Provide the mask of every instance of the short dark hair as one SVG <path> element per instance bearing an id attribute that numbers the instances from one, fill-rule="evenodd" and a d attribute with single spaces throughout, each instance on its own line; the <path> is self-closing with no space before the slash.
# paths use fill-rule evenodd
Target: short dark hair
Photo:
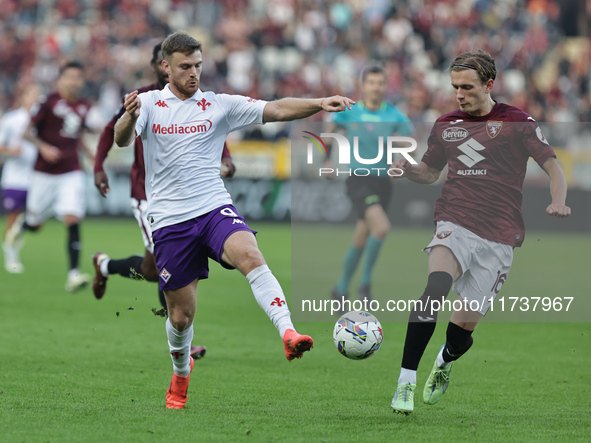
<path id="1" fill-rule="evenodd" d="M 367 75 L 371 74 L 375 74 L 377 73 L 386 76 L 386 72 L 383 66 L 383 65 L 382 65 L 376 62 L 374 62 L 364 68 L 361 75 L 361 80 L 363 83 L 366 79 Z"/>
<path id="2" fill-rule="evenodd" d="M 70 61 L 60 67 L 58 75 L 58 77 L 61 77 L 64 72 L 68 69 L 72 68 L 77 69 L 84 71 L 84 66 L 81 62 L 77 61 Z"/>
<path id="3" fill-rule="evenodd" d="M 168 36 L 162 43 L 161 47 L 164 58 L 169 60 L 173 53 L 181 53 L 185 55 L 190 55 L 197 51 L 202 51 L 202 46 L 200 42 L 196 40 L 187 33 L 183 31 L 178 31 Z"/>
<path id="4" fill-rule="evenodd" d="M 458 71 L 467 69 L 471 69 L 476 71 L 483 84 L 485 83 L 490 79 L 495 80 L 497 73 L 493 57 L 489 54 L 481 49 L 461 53 L 451 64 L 449 68 L 450 71 Z"/>
<path id="5" fill-rule="evenodd" d="M 162 49 L 162 42 L 154 46 L 153 50 L 153 54 L 152 58 L 150 62 L 152 65 L 156 64 L 157 61 L 159 57 L 158 56 Z"/>

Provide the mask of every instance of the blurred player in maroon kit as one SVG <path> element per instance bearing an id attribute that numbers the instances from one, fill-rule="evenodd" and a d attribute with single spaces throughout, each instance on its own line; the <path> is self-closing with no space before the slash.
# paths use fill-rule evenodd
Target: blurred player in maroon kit
<path id="1" fill-rule="evenodd" d="M 24 224 L 14 224 L 7 233 L 6 242 L 16 242 L 24 230 L 35 231 L 41 227 L 43 222 L 54 215 L 66 225 L 68 232 L 67 246 L 70 269 L 67 276 L 66 289 L 72 291 L 82 288 L 91 280 L 89 275 L 80 273 L 78 269 L 80 245 L 79 223 L 86 213 L 84 175 L 81 169 L 78 157 L 78 149 L 82 148 L 91 159 L 95 158 L 83 142 L 83 135 L 85 128 L 85 120 L 91 105 L 79 95 L 85 84 L 84 66 L 73 60 L 60 68 L 57 84 L 57 91 L 42 100 L 23 137 L 34 144 L 39 152 L 32 174 L 26 209 L 26 219 Z"/>
<path id="2" fill-rule="evenodd" d="M 108 276 L 112 274 L 118 274 L 124 277 L 154 282 L 158 281 L 158 271 L 155 260 L 151 226 L 147 219 L 145 214 L 147 203 L 145 188 L 145 171 L 142 140 L 138 136 L 134 144 L 134 160 L 131 172 L 131 204 L 133 213 L 140 227 L 145 247 L 145 256 L 135 255 L 122 259 L 111 259 L 106 253 L 98 252 L 93 256 L 93 262 L 95 269 L 95 277 L 93 283 L 93 292 L 97 299 L 102 298 L 105 292 Z M 110 190 L 107 176 L 103 168 L 103 164 L 114 142 L 114 126 L 117 121 L 126 110 L 122 105 L 115 115 L 102 132 L 98 144 L 94 167 L 95 185 L 102 196 L 106 197 Z M 153 90 L 161 90 L 168 82 L 168 76 L 161 64 L 163 58 L 160 43 L 153 48 L 153 56 L 150 62 L 158 82 L 138 89 L 139 93 Z M 235 174 L 235 168 L 228 147 L 224 146 L 222 157 L 223 172 L 222 176 L 230 178 Z M 206 350 L 204 346 L 192 346 L 191 354 L 194 359 L 202 358 Z M 166 302 L 163 291 L 159 290 L 159 297 L 161 305 L 166 309 Z"/>
<path id="3" fill-rule="evenodd" d="M 460 300 L 465 300 L 462 310 L 453 311 L 446 333 L 446 343 L 441 347 L 423 391 L 423 401 L 428 404 L 436 404 L 446 391 L 453 362 L 469 350 L 473 342 L 472 333 L 506 279 L 513 260 L 513 250 L 523 243 L 525 231 L 521 210 L 523 184 L 528 158 L 532 157 L 550 177 L 551 202 L 546 209 L 547 214 L 557 217 L 568 217 L 572 211 L 566 204 L 567 182 L 554 153 L 534 119 L 526 113 L 514 107 L 494 101 L 490 95 L 496 76 L 495 60 L 483 50 L 460 54 L 450 66 L 451 80 L 460 108 L 439 118 L 430 134 L 427 151 L 419 164 L 413 165 L 404 159 L 395 159 L 393 166 L 401 169 L 409 180 L 423 184 L 435 183 L 446 165 L 450 168 L 440 197 L 435 204 L 436 232 L 425 250 L 428 254 L 428 282 L 424 293 L 410 315 L 398 384 L 392 403 L 393 412 L 408 414 L 413 410 L 417 367 L 436 326 L 438 303 L 442 303 L 453 285 Z"/>

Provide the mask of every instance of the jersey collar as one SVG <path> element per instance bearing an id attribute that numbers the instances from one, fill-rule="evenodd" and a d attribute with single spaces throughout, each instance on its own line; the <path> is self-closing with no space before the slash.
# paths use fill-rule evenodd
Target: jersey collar
<path id="1" fill-rule="evenodd" d="M 474 116 L 465 112 L 460 110 L 460 113 L 464 115 L 468 118 L 472 120 L 478 120 L 482 121 L 486 120 L 497 110 L 499 106 L 499 102 L 493 99 L 494 103 L 495 103 L 490 112 L 485 115 L 479 116 Z"/>
<path id="2" fill-rule="evenodd" d="M 387 105 L 385 101 L 382 101 L 381 105 L 380 106 L 377 110 L 371 110 L 367 109 L 367 108 L 362 100 L 358 100 L 360 101 L 358 103 L 360 108 L 363 109 L 367 110 L 369 112 L 378 112 L 383 111 L 386 107 Z"/>
<path id="3" fill-rule="evenodd" d="M 164 100 L 172 98 L 175 99 L 180 100 L 170 89 L 169 84 L 166 84 L 166 85 L 162 90 L 161 92 Z M 191 100 L 198 101 L 202 98 L 203 94 L 203 93 L 200 88 L 195 92 L 193 96 L 186 100 Z"/>

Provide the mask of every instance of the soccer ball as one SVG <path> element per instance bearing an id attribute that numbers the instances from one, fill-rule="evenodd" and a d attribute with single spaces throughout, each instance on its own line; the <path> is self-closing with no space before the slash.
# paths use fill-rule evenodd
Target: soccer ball
<path id="1" fill-rule="evenodd" d="M 364 311 L 352 311 L 341 316 L 336 323 L 333 332 L 333 337 L 335 345 L 340 353 L 346 357 L 355 360 L 359 360 L 367 358 L 374 354 L 380 347 L 383 339 L 382 328 L 380 323 L 376 317 L 369 313 Z"/>

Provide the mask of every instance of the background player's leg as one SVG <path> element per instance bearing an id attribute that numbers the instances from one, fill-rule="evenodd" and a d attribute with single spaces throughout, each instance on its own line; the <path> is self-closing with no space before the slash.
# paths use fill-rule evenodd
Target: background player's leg
<path id="1" fill-rule="evenodd" d="M 68 253 L 70 270 L 78 269 L 80 248 L 80 240 L 79 223 L 80 221 L 78 217 L 71 215 L 66 215 L 64 218 L 64 223 L 66 226 L 68 231 L 67 248 Z"/>
<path id="2" fill-rule="evenodd" d="M 69 263 L 69 268 L 66 285 L 66 290 L 73 291 L 80 289 L 86 286 L 90 280 L 90 275 L 81 273 L 78 268 L 81 245 L 79 225 L 84 216 L 86 211 L 85 194 L 85 177 L 83 171 L 73 171 L 66 173 L 57 175 L 54 179 L 55 185 L 55 203 L 53 209 L 55 216 L 63 222 L 67 229 L 67 247 Z"/>
<path id="3" fill-rule="evenodd" d="M 366 209 L 365 214 L 365 222 L 369 232 L 364 250 L 365 259 L 362 271 L 359 287 L 360 299 L 365 299 L 372 300 L 371 289 L 370 291 L 372 273 L 383 244 L 391 226 L 388 217 L 383 208 L 380 204 L 373 204 Z"/>
<path id="4" fill-rule="evenodd" d="M 341 275 L 332 293 L 333 298 L 338 299 L 342 297 L 347 298 L 350 282 L 358 265 L 364 250 L 369 232 L 367 225 L 364 220 L 358 220 L 353 235 L 352 243 L 347 250 L 344 261 Z"/>
<path id="5" fill-rule="evenodd" d="M 68 233 L 67 238 L 67 247 L 69 262 L 69 270 L 67 275 L 66 290 L 73 291 L 80 289 L 87 285 L 90 280 L 90 275 L 80 273 L 78 268 L 81 245 L 79 227 L 80 218 L 71 214 L 67 214 L 63 217 L 63 221 L 67 229 Z"/>
<path id="6" fill-rule="evenodd" d="M 22 240 L 14 241 L 10 244 L 6 239 L 6 234 L 14 225 L 19 223 L 18 220 L 21 219 L 20 224 L 22 224 L 22 220 L 24 220 L 24 212 L 21 210 L 15 210 L 6 212 L 6 224 L 4 230 L 3 240 L 4 263 L 6 271 L 10 273 L 21 273 L 25 270 L 20 260 L 19 252 L 22 246 Z M 4 204 L 4 208 L 6 211 L 6 207 Z"/>

